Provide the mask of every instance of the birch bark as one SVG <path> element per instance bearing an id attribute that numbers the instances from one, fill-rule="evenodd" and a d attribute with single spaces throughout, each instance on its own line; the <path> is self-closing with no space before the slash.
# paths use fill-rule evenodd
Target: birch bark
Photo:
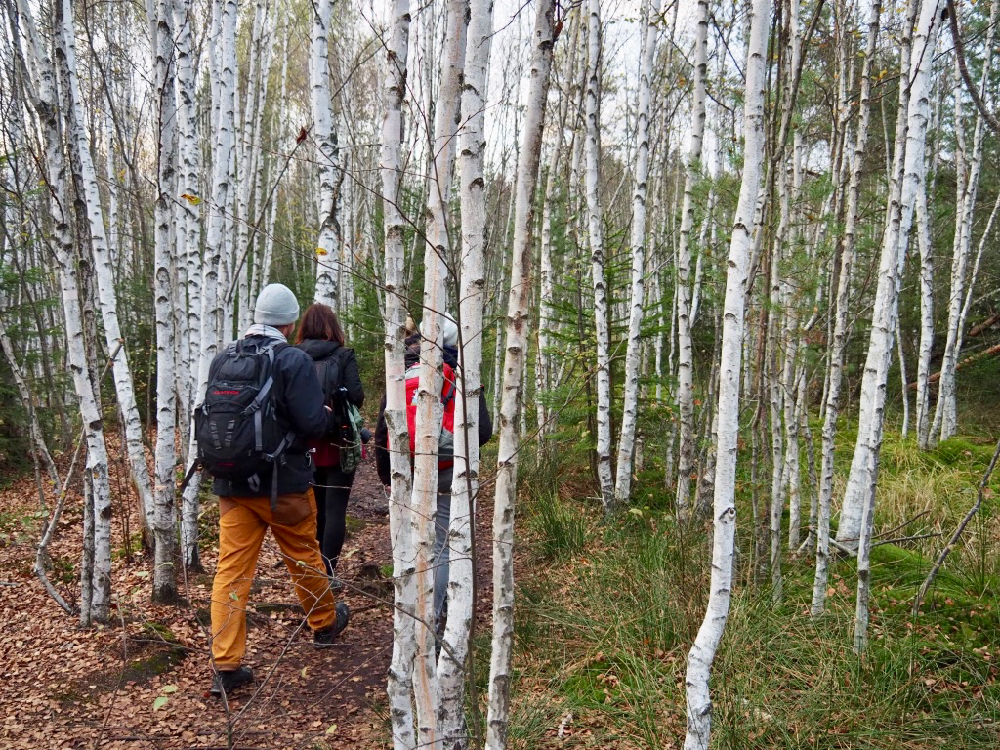
<path id="1" fill-rule="evenodd" d="M 519 449 L 517 426 L 519 414 L 523 419 L 521 377 L 527 350 L 527 323 L 530 318 L 528 304 L 531 285 L 532 233 L 534 225 L 534 196 L 537 183 L 543 130 L 554 47 L 557 35 L 555 0 L 545 0 L 538 5 L 533 36 L 533 51 L 529 71 L 525 118 L 517 173 L 514 236 L 508 304 L 507 330 L 501 405 L 498 422 L 499 440 L 493 526 L 493 625 L 489 685 L 486 746 L 489 750 L 506 749 L 510 715 L 510 693 L 512 678 L 514 595 L 514 575 L 513 562 L 515 510 Z"/>
<path id="2" fill-rule="evenodd" d="M 154 262 L 154 296 L 157 374 L 156 379 L 157 428 L 155 452 L 156 479 L 154 524 L 155 552 L 153 579 L 153 601 L 169 602 L 176 598 L 176 580 L 174 570 L 175 532 L 175 380 L 173 300 L 171 271 L 174 263 L 171 241 L 171 224 L 176 183 L 175 166 L 175 91 L 173 18 L 169 0 L 158 0 L 156 8 L 156 89 L 158 101 L 158 160 L 157 199 L 154 207 L 155 233 Z"/>
<path id="3" fill-rule="evenodd" d="M 601 144 L 600 139 L 600 79 L 602 74 L 601 11 L 601 0 L 588 0 L 589 25 L 588 30 L 588 58 L 585 119 L 586 123 L 586 197 L 595 312 L 597 371 L 597 470 L 603 506 L 606 514 L 614 511 L 614 491 L 611 462 L 610 385 L 610 335 L 608 317 L 607 286 L 605 274 L 604 221 L 600 185 Z"/>
<path id="4" fill-rule="evenodd" d="M 896 296 L 901 255 L 911 225 L 916 188 L 920 183 L 919 171 L 913 163 L 918 156 L 923 160 L 923 140 L 926 122 L 918 134 L 917 120 L 910 120 L 910 115 L 917 117 L 916 105 L 927 79 L 927 63 L 921 58 L 929 49 L 926 35 L 931 29 L 931 21 L 921 18 L 925 25 L 916 27 L 906 21 L 906 29 L 915 29 L 912 38 L 905 30 L 901 42 L 900 63 L 912 82 L 910 86 L 900 86 L 891 195 L 889 199 L 871 328 L 871 333 L 862 382 L 859 408 L 858 431 L 852 465 L 843 501 L 837 540 L 856 548 L 860 536 L 865 498 L 872 488 L 881 442 L 886 388 L 894 341 Z M 915 17 L 917 10 L 932 17 L 937 5 L 936 0 L 929 0 L 923 9 L 917 0 L 911 0 L 907 17 Z M 920 153 L 910 153 L 911 143 Z"/>
<path id="5" fill-rule="evenodd" d="M 475 612 L 474 591 L 475 576 L 473 534 L 478 493 L 480 454 L 478 424 L 481 381 L 483 313 L 485 294 L 484 248 L 486 237 L 486 202 L 483 168 L 485 146 L 484 123 L 493 21 L 493 0 L 472 0 L 468 26 L 461 103 L 464 124 L 458 138 L 460 172 L 462 249 L 460 269 L 459 328 L 459 366 L 454 422 L 454 464 L 449 531 L 445 542 L 449 548 L 448 612 L 442 647 L 438 663 L 440 728 L 446 750 L 460 750 L 468 746 L 468 732 L 465 725 L 465 691 L 471 634 Z"/>
<path id="6" fill-rule="evenodd" d="M 122 338 L 119 322 L 111 252 L 107 238 L 99 185 L 86 127 L 87 118 L 84 112 L 76 68 L 75 33 L 71 7 L 62 0 L 63 6 L 63 50 L 69 85 L 68 96 L 71 109 L 67 113 L 70 143 L 79 161 L 85 194 L 90 244 L 93 252 L 100 308 L 108 352 L 117 351 Z M 152 498 L 140 417 L 136 402 L 131 371 L 126 348 L 122 347 L 112 366 L 116 393 L 123 418 L 130 473 L 148 522 L 152 509 Z M 110 523 L 110 519 L 99 519 L 96 527 L 101 534 L 102 523 Z"/>
<path id="7" fill-rule="evenodd" d="M 660 0 L 649 0 L 645 5 L 639 77 L 639 96 L 636 131 L 636 158 L 631 235 L 632 257 L 631 280 L 631 305 L 625 366 L 625 384 L 615 487 L 615 506 L 626 505 L 630 501 L 638 406 L 641 348 L 641 328 L 644 315 L 646 259 L 646 201 L 649 158 L 649 116 L 651 92 L 650 81 L 655 53 Z M 699 55 L 695 64 L 707 64 Z M 706 0 L 700 4 L 708 5 Z"/>
<path id="8" fill-rule="evenodd" d="M 815 618 L 824 612 L 829 567 L 830 519 L 833 490 L 835 442 L 843 375 L 844 361 L 848 335 L 850 288 L 857 229 L 860 188 L 871 110 L 872 66 L 875 58 L 881 11 L 881 0 L 874 0 L 869 11 L 864 57 L 862 65 L 858 123 L 855 144 L 855 157 L 852 163 L 847 196 L 847 209 L 844 234 L 840 250 L 840 271 L 836 289 L 832 343 L 822 431 L 821 465 L 817 507 L 816 560 L 811 614 Z M 838 2 L 837 13 L 843 13 L 843 6 Z M 846 16 L 840 23 L 847 23 Z"/>
<path id="9" fill-rule="evenodd" d="M 316 0 L 314 5 L 310 62 L 311 101 L 313 120 L 313 138 L 318 150 L 318 169 L 319 179 L 318 208 L 320 223 L 316 251 L 316 280 L 314 301 L 325 304 L 336 310 L 339 257 L 338 229 L 336 223 L 336 191 L 338 160 L 336 138 L 333 128 L 333 117 L 328 58 L 328 42 L 333 0 Z"/>
<path id="10" fill-rule="evenodd" d="M 676 505 L 679 518 L 686 519 L 689 513 L 690 499 L 690 479 L 695 466 L 695 441 L 693 375 L 693 356 L 691 338 L 691 287 L 690 275 L 692 234 L 694 226 L 694 191 L 700 178 L 702 149 L 706 109 L 708 1 L 699 0 L 697 9 L 694 71 L 695 75 L 691 126 L 685 160 L 685 177 L 680 230 L 678 236 L 676 270 L 677 334 L 678 349 L 677 370 L 677 398 L 680 427 Z"/>
<path id="11" fill-rule="evenodd" d="M 765 132 L 764 113 L 767 30 L 770 25 L 770 0 L 755 0 L 752 6 L 747 54 L 744 114 L 744 157 L 743 172 L 728 260 L 718 408 L 718 439 L 713 519 L 714 527 L 710 594 L 706 615 L 689 654 L 686 680 L 687 692 L 687 731 L 684 750 L 707 750 L 710 742 L 712 706 L 709 684 L 712 665 L 728 619 L 731 591 L 736 519 L 735 492 L 742 343 L 744 328 L 745 297 L 755 215 L 762 174 Z"/>
<path id="12" fill-rule="evenodd" d="M 887 245 L 883 248 L 870 344 L 863 382 L 858 440 L 844 504 L 846 510 L 851 492 L 861 507 L 857 564 L 858 579 L 853 647 L 860 654 L 867 646 L 868 602 L 870 591 L 870 548 L 879 458 L 883 430 L 885 395 L 896 321 L 896 304 L 906 244 L 911 225 L 915 195 L 923 186 L 926 164 L 924 149 L 930 110 L 930 73 L 939 20 L 940 0 L 926 0 L 922 5 L 913 36 L 913 57 L 908 69 L 911 83 L 905 116 L 905 142 L 897 138 L 897 151 L 904 151 L 899 206 L 893 206 L 886 232 Z"/>
<path id="13" fill-rule="evenodd" d="M 445 283 L 451 251 L 448 230 L 448 211 L 457 129 L 459 125 L 459 95 L 465 59 L 468 12 L 468 0 L 448 0 L 439 95 L 436 107 L 433 148 L 433 184 L 428 196 L 428 221 L 425 246 L 422 335 L 417 403 L 414 468 L 411 507 L 411 531 L 416 549 L 416 590 L 417 650 L 414 663 L 414 701 L 417 713 L 418 741 L 421 746 L 436 748 L 441 741 L 438 713 L 439 707 L 435 662 L 434 559 L 433 554 L 438 485 L 438 442 L 443 411 L 440 397 L 442 382 L 442 324 L 446 301 Z"/>
<path id="14" fill-rule="evenodd" d="M 405 302 L 400 296 L 404 279 L 404 221 L 399 205 L 402 177 L 400 149 L 403 133 L 402 104 L 406 89 L 409 27 L 410 23 L 409 0 L 396 0 L 393 9 L 393 26 L 387 54 L 384 88 L 385 113 L 382 134 L 381 172 L 385 229 L 384 269 L 386 324 L 385 351 L 386 385 L 386 415 L 391 444 L 397 446 L 390 454 L 391 469 L 390 528 L 393 555 L 395 595 L 393 653 L 388 675 L 388 693 L 395 750 L 413 750 L 417 745 L 411 699 L 413 660 L 416 652 L 414 559 L 415 553 L 409 506 L 411 476 L 408 451 L 400 448 L 409 444 L 406 415 L 404 346 L 406 313 Z"/>

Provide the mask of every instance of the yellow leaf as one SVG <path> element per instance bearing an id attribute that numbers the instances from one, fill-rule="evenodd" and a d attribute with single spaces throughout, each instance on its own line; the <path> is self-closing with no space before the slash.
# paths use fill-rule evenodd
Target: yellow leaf
<path id="1" fill-rule="evenodd" d="M 196 205 L 200 204 L 201 200 L 199 197 L 186 193 L 185 193 L 180 196 L 185 199 L 192 205 Z"/>
<path id="2" fill-rule="evenodd" d="M 326 734 L 331 735 L 335 733 L 337 729 L 337 724 L 333 724 L 326 730 Z"/>
<path id="3" fill-rule="evenodd" d="M 120 179 L 124 179 L 127 173 L 127 169 L 122 169 L 118 174 L 118 178 Z"/>
<path id="4" fill-rule="evenodd" d="M 322 248 L 317 247 L 315 251 L 316 255 L 319 256 L 324 256 L 328 255 L 328 251 Z"/>

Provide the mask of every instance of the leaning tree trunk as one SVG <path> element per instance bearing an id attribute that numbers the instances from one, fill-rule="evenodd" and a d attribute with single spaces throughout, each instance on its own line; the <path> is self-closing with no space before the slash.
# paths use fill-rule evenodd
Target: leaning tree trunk
<path id="1" fill-rule="evenodd" d="M 316 250 L 316 280 L 314 301 L 325 304 L 336 310 L 337 298 L 337 258 L 339 254 L 338 230 L 336 222 L 336 191 L 338 158 L 336 140 L 332 122 L 333 117 L 328 56 L 328 38 L 334 0 L 317 0 L 313 5 L 313 19 L 310 61 L 310 79 L 313 122 L 313 138 L 317 147 L 319 183 L 318 208 L 320 223 Z"/>
<path id="2" fill-rule="evenodd" d="M 123 418 L 130 472 L 148 524 L 151 519 L 153 503 L 139 411 L 136 402 L 131 371 L 126 347 L 118 345 L 123 341 L 119 323 L 111 252 L 107 238 L 99 185 L 86 127 L 87 120 L 76 70 L 75 35 L 71 6 L 64 4 L 65 61 L 69 85 L 68 95 L 69 105 L 67 116 L 70 142 L 80 165 L 90 233 L 90 243 L 93 253 L 100 307 L 108 352 L 120 351 L 112 366 L 116 393 Z"/>
<path id="3" fill-rule="evenodd" d="M 861 531 L 865 497 L 873 485 L 883 426 L 885 395 L 894 342 L 896 297 L 900 270 L 900 236 L 906 237 L 909 231 L 915 195 L 912 189 L 918 183 L 908 183 L 903 177 L 909 137 L 908 118 L 913 86 L 900 85 L 896 128 L 896 151 L 891 169 L 891 184 L 871 327 L 871 332 L 860 393 L 858 429 L 851 469 L 843 500 L 837 540 L 856 549 Z M 921 62 L 919 55 L 911 55 L 912 39 L 909 31 L 915 27 L 908 19 L 916 17 L 920 0 L 911 0 L 900 48 L 900 69 L 912 78 L 915 69 Z"/>
<path id="4" fill-rule="evenodd" d="M 860 654 L 867 646 L 868 604 L 870 592 L 870 550 L 876 486 L 884 420 L 885 393 L 892 354 L 897 299 L 905 249 L 912 222 L 914 199 L 925 178 L 926 161 L 924 155 L 926 133 L 929 116 L 930 71 L 936 39 L 938 16 L 941 0 L 925 0 L 913 35 L 913 59 L 909 68 L 910 92 L 906 114 L 905 145 L 897 140 L 897 149 L 904 149 L 900 206 L 894 208 L 886 234 L 887 240 L 896 242 L 896 246 L 883 248 L 879 282 L 873 319 L 872 335 L 862 388 L 862 405 L 868 399 L 872 406 L 868 422 L 859 421 L 859 436 L 848 487 L 860 495 L 862 510 L 860 522 L 857 562 L 858 577 L 854 635 L 854 650 Z"/>
<path id="5" fill-rule="evenodd" d="M 744 331 L 745 296 L 755 220 L 754 214 L 761 182 L 765 137 L 764 114 L 767 31 L 770 24 L 770 0 L 755 0 L 752 11 L 746 65 L 746 81 L 744 113 L 744 157 L 743 174 L 729 251 L 719 388 L 717 457 L 714 503 L 714 532 L 710 594 L 706 615 L 689 654 L 687 672 L 687 721 L 686 750 L 707 750 L 710 741 L 712 706 L 709 684 L 712 665 L 728 619 L 731 591 L 736 522 L 735 492 L 742 343 Z"/>
<path id="6" fill-rule="evenodd" d="M 81 318 L 81 305 L 90 290 L 82 289 L 71 239 L 64 249 L 67 254 L 59 259 L 62 264 L 63 302 L 71 367 L 81 401 L 81 410 L 88 441 L 88 469 L 91 494 L 85 501 L 93 522 L 93 559 L 89 585 L 84 580 L 84 588 L 90 595 L 89 616 L 100 623 L 108 620 L 110 608 L 111 534 L 111 502 L 104 431 L 98 398 L 100 385 L 96 380 L 88 361 L 84 323 Z M 84 118 L 76 68 L 75 35 L 71 3 L 67 0 L 61 0 L 55 7 L 56 53 L 62 63 L 67 89 L 63 93 L 69 110 L 74 142 L 83 174 L 79 175 L 88 193 L 96 190 L 96 178 L 87 143 L 80 141 Z M 88 217 L 92 234 L 100 233 L 100 239 L 94 238 L 94 244 L 102 242 L 107 252 L 103 220 L 98 196 L 96 215 L 88 202 Z M 85 548 L 89 533 L 85 527 Z M 87 245 L 83 238 L 78 238 L 81 245 Z M 69 230 L 67 226 L 65 238 L 69 239 Z M 82 614 L 87 608 L 81 606 Z"/>
<path id="7" fill-rule="evenodd" d="M 600 78 L 602 74 L 601 13 L 601 0 L 588 0 L 589 16 L 587 87 L 586 92 L 586 196 L 593 282 L 597 357 L 597 471 L 603 505 L 607 514 L 614 510 L 614 491 L 611 462 L 610 334 L 609 329 L 602 201 L 600 187 L 601 144 L 600 139 Z"/>
<path id="8" fill-rule="evenodd" d="M 386 416 L 391 446 L 397 446 L 390 453 L 391 472 L 390 527 L 394 569 L 395 595 L 393 653 L 388 675 L 388 690 L 394 750 L 413 750 L 417 745 L 411 697 L 413 660 L 416 652 L 414 557 L 414 539 L 411 532 L 409 504 L 411 479 L 408 451 L 402 448 L 408 445 L 405 387 L 405 300 L 400 297 L 404 280 L 404 221 L 399 205 L 402 177 L 400 150 L 402 135 L 402 104 L 406 90 L 408 42 L 410 20 L 408 0 L 395 0 L 392 35 L 389 42 L 384 88 L 385 114 L 383 124 L 381 166 L 385 231 L 384 271 L 386 322 L 385 353 L 386 383 Z"/>
<path id="9" fill-rule="evenodd" d="M 493 526 L 493 628 L 489 683 L 486 747 L 490 750 L 502 750 L 506 747 L 510 716 L 514 622 L 514 522 L 519 450 L 517 423 L 519 415 L 523 418 L 521 377 L 527 348 L 527 324 L 530 319 L 528 304 L 531 286 L 532 235 L 534 224 L 534 196 L 537 183 L 544 121 L 555 40 L 557 35 L 555 0 L 548 0 L 538 5 L 533 38 L 534 48 L 530 66 L 525 117 L 515 191 L 514 237 L 508 303 L 507 328 L 501 408 L 499 414 L 499 440 Z"/>
<path id="10" fill-rule="evenodd" d="M 615 487 L 615 505 L 625 505 L 630 499 L 638 410 L 641 349 L 641 328 L 643 319 L 646 264 L 646 202 L 649 149 L 650 80 L 655 52 L 660 0 L 649 0 L 646 7 L 640 59 L 639 98 L 636 132 L 637 151 L 631 234 L 632 257 L 631 280 L 631 306 L 625 367 L 625 385 Z M 708 63 L 698 57 L 696 65 Z M 702 0 L 702 4 L 707 5 L 707 0 Z"/>

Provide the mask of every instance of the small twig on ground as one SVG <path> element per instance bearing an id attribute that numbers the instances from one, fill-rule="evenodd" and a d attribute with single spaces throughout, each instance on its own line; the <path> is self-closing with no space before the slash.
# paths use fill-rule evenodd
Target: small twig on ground
<path id="1" fill-rule="evenodd" d="M 930 510 L 925 510 L 912 518 L 887 531 L 882 532 L 874 537 L 877 540 L 890 535 L 914 522 L 930 513 Z"/>
<path id="2" fill-rule="evenodd" d="M 936 562 L 918 591 L 911 610 L 913 617 L 917 616 L 922 602 L 943 564 L 967 526 L 978 511 L 982 504 L 984 497 L 988 497 L 992 494 L 989 490 L 988 486 L 990 478 L 1000 455 L 1000 440 L 998 440 L 994 453 L 981 481 L 980 482 L 976 500 L 954 532 L 946 545 L 941 551 Z"/>

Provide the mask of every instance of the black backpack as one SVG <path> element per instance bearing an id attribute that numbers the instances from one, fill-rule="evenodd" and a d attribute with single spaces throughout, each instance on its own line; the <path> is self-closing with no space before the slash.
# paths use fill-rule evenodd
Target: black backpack
<path id="1" fill-rule="evenodd" d="M 295 435 L 278 415 L 273 394 L 273 371 L 276 354 L 288 344 L 271 340 L 258 345 L 241 340 L 228 345 L 209 383 L 204 401 L 195 411 L 195 433 L 198 449 L 197 465 L 218 479 L 247 483 L 253 492 L 259 492 L 262 477 L 270 473 L 272 502 L 276 499 L 278 466 L 283 460 L 283 453 L 295 439 Z"/>
<path id="2" fill-rule="evenodd" d="M 343 445 L 345 441 L 355 436 L 344 433 L 348 428 L 346 407 L 348 399 L 347 389 L 343 386 L 344 355 L 348 350 L 342 347 L 336 350 L 331 356 L 313 362 L 318 381 L 323 391 L 324 399 L 324 405 L 330 408 L 336 419 L 336 429 L 326 436 L 339 445 Z"/>

